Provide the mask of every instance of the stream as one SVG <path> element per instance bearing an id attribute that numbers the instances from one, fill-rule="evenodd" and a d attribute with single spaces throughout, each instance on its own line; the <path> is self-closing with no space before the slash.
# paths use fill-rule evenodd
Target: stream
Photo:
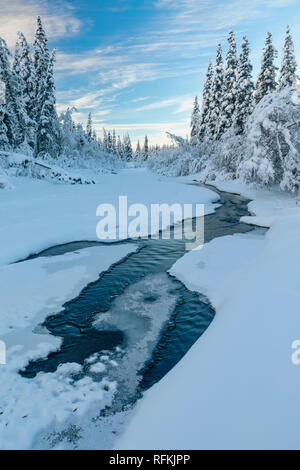
<path id="1" fill-rule="evenodd" d="M 114 406 L 115 411 L 135 401 L 143 392 L 161 379 L 176 365 L 212 322 L 215 312 L 207 299 L 198 293 L 189 291 L 181 282 L 169 275 L 168 271 L 176 261 L 185 254 L 185 239 L 179 240 L 173 238 L 175 226 L 171 230 L 171 239 L 147 239 L 128 241 L 139 245 L 138 249 L 100 275 L 98 279 L 84 288 L 78 297 L 66 303 L 60 313 L 47 317 L 43 324 L 51 334 L 62 338 L 62 345 L 58 351 L 50 353 L 48 357 L 30 362 L 20 374 L 27 378 L 33 378 L 40 372 L 54 372 L 61 364 L 73 362 L 83 365 L 82 370 L 74 380 L 91 375 L 100 381 L 104 376 L 118 384 Z M 241 217 L 249 214 L 247 207 L 249 201 L 240 196 L 210 188 L 220 195 L 220 206 L 211 214 L 205 216 L 205 243 L 217 237 L 252 231 L 256 227 L 240 222 Z M 54 256 L 102 244 L 98 242 L 79 241 L 51 248 L 31 257 Z M 98 363 L 98 369 L 91 366 Z"/>

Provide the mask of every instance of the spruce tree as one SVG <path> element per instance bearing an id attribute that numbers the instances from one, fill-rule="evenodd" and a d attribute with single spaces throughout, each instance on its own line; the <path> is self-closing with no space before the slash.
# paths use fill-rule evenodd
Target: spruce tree
<path id="1" fill-rule="evenodd" d="M 30 53 L 30 49 L 25 37 L 22 33 L 18 33 L 18 43 L 20 51 L 20 71 L 23 82 L 23 94 L 27 113 L 30 119 L 33 121 L 35 117 L 34 114 L 35 87 L 35 82 L 33 64 Z"/>
<path id="2" fill-rule="evenodd" d="M 241 53 L 239 57 L 234 90 L 235 98 L 235 110 L 233 120 L 234 127 L 237 134 L 242 134 L 244 131 L 246 121 L 248 117 L 252 112 L 254 103 L 253 102 L 253 97 L 254 85 L 252 79 L 252 66 L 249 59 L 250 50 L 248 41 L 245 35 L 243 38 L 241 45 Z"/>
<path id="3" fill-rule="evenodd" d="M 223 83 L 224 77 L 223 68 L 222 49 L 220 43 L 217 48 L 216 60 L 215 64 L 213 82 L 212 81 L 211 104 L 211 111 L 209 117 L 209 121 L 207 124 L 207 131 L 209 138 L 213 139 L 218 137 L 218 131 L 221 105 L 223 97 Z"/>
<path id="4" fill-rule="evenodd" d="M 137 145 L 135 153 L 135 158 L 136 160 L 140 160 L 141 156 L 141 149 L 140 142 L 138 139 L 137 144 Z"/>
<path id="5" fill-rule="evenodd" d="M 236 46 L 236 42 L 234 34 L 230 28 L 228 37 L 229 47 L 226 57 L 226 67 L 224 75 L 223 89 L 223 93 L 220 112 L 220 119 L 218 131 L 218 137 L 221 137 L 223 133 L 227 131 L 232 126 L 233 122 L 233 117 L 235 109 L 235 102 L 236 98 L 234 90 L 235 84 L 237 67 Z"/>
<path id="6" fill-rule="evenodd" d="M 287 26 L 286 30 L 286 34 L 283 51 L 283 56 L 280 71 L 279 83 L 278 87 L 279 91 L 287 87 L 292 87 L 295 83 L 297 78 L 296 74 L 296 70 L 297 66 L 294 53 L 294 47 L 292 38 L 289 26 Z"/>
<path id="7" fill-rule="evenodd" d="M 43 104 L 43 91 L 47 74 L 48 66 L 50 58 L 50 54 L 49 50 L 47 46 L 47 37 L 42 25 L 41 19 L 39 16 L 37 19 L 37 28 L 34 41 L 34 80 L 36 101 L 35 106 L 35 112 L 40 112 Z"/>
<path id="8" fill-rule="evenodd" d="M 56 102 L 55 97 L 54 68 L 55 58 L 55 50 L 54 50 L 49 60 L 46 77 L 44 84 L 43 95 L 43 102 L 39 119 L 36 140 L 36 155 L 40 154 L 44 156 L 47 154 L 55 158 L 59 155 L 60 137 L 60 128 L 55 106 Z"/>
<path id="9" fill-rule="evenodd" d="M 262 98 L 266 95 L 275 91 L 277 86 L 276 79 L 276 72 L 277 68 L 274 64 L 274 60 L 277 56 L 277 52 L 272 42 L 272 34 L 268 31 L 267 35 L 261 61 L 261 68 L 256 85 L 255 98 L 256 103 L 259 103 Z"/>
<path id="10" fill-rule="evenodd" d="M 3 82 L 5 86 L 5 95 L 6 113 L 4 121 L 7 128 L 7 133 L 10 145 L 15 148 L 17 148 L 26 140 L 26 116 L 24 112 L 24 108 L 17 76 L 15 72 L 11 67 L 10 62 L 10 53 L 5 41 L 0 38 L 0 78 Z"/>
<path id="11" fill-rule="evenodd" d="M 89 112 L 88 115 L 88 117 L 86 129 L 86 135 L 88 142 L 91 142 L 92 140 L 92 121 L 91 112 Z"/>
<path id="12" fill-rule="evenodd" d="M 117 153 L 117 147 L 116 134 L 115 129 L 113 129 L 112 138 L 112 152 L 115 156 Z"/>
<path id="13" fill-rule="evenodd" d="M 120 136 L 118 134 L 117 141 L 117 145 L 116 143 L 117 149 L 117 151 L 116 152 L 118 157 L 122 160 L 123 158 L 123 148 Z"/>
<path id="14" fill-rule="evenodd" d="M 142 153 L 142 157 L 143 161 L 146 161 L 148 159 L 149 155 L 149 149 L 148 138 L 149 137 L 145 136 L 144 144 Z"/>
<path id="15" fill-rule="evenodd" d="M 207 136 L 208 124 L 210 120 L 211 106 L 212 102 L 211 97 L 213 78 L 213 68 L 210 60 L 209 62 L 206 75 L 206 79 L 204 84 L 203 93 L 201 113 L 199 125 L 199 141 L 203 141 L 206 136 Z"/>
<path id="16" fill-rule="evenodd" d="M 6 105 L 1 103 L 0 106 L 0 149 L 3 150 L 9 150 L 9 146 L 8 131 L 7 127 L 5 123 L 6 113 Z"/>
<path id="17" fill-rule="evenodd" d="M 18 105 L 19 111 L 22 117 L 22 129 L 23 141 L 27 143 L 32 149 L 34 148 L 35 134 L 35 126 L 33 121 L 29 114 L 28 103 L 31 97 L 27 95 L 27 88 L 24 80 L 23 73 L 24 72 L 23 65 L 23 50 L 18 40 L 15 47 L 15 51 L 13 63 L 13 70 L 15 78 L 15 84 L 14 82 L 15 89 L 14 91 L 15 95 L 15 99 Z"/>
<path id="18" fill-rule="evenodd" d="M 195 146 L 198 142 L 200 127 L 200 110 L 198 102 L 198 97 L 196 96 L 194 101 L 194 105 L 192 114 L 191 119 L 191 144 Z"/>
<path id="19" fill-rule="evenodd" d="M 131 142 L 129 134 L 126 134 L 124 137 L 123 145 L 124 151 L 125 160 L 127 161 L 131 161 L 133 157 L 133 154 Z"/>

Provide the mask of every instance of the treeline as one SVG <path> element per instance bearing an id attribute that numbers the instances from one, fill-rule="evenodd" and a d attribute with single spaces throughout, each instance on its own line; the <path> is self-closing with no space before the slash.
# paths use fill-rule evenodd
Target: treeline
<path id="1" fill-rule="evenodd" d="M 70 154 L 70 151 L 75 148 L 81 154 L 85 152 L 86 144 L 93 149 L 94 148 L 110 155 L 113 155 L 123 161 L 127 162 L 134 161 L 139 162 L 146 161 L 148 158 L 150 150 L 147 135 L 145 138 L 143 148 L 138 140 L 136 148 L 137 149 L 133 150 L 131 139 L 127 132 L 123 137 L 117 135 L 115 129 L 111 131 L 103 128 L 103 136 L 98 138 L 95 128 L 93 128 L 92 116 L 89 112 L 86 128 L 84 131 L 82 124 L 77 124 L 73 121 L 72 116 L 74 108 L 68 108 L 66 112 L 62 113 L 60 117 L 60 121 L 62 126 L 62 145 L 64 154 Z"/>
<path id="2" fill-rule="evenodd" d="M 272 34 L 268 32 L 266 38 L 262 56 L 261 68 L 255 84 L 252 77 L 252 67 L 249 56 L 250 52 L 249 43 L 245 35 L 243 37 L 240 53 L 237 57 L 237 47 L 234 32 L 229 30 L 228 40 L 229 46 L 226 56 L 226 64 L 224 70 L 221 44 L 218 45 L 214 67 L 209 61 L 203 92 L 202 108 L 200 109 L 197 96 L 195 100 L 191 121 L 191 143 L 196 145 L 204 141 L 217 141 L 230 131 L 231 136 L 244 134 L 246 121 L 253 111 L 255 106 L 261 101 L 263 97 L 270 93 L 292 87 L 296 82 L 297 77 L 296 72 L 297 65 L 295 59 L 293 42 L 289 27 L 287 27 L 279 76 L 277 82 L 277 68 L 274 61 L 277 56 L 277 52 L 272 42 Z"/>

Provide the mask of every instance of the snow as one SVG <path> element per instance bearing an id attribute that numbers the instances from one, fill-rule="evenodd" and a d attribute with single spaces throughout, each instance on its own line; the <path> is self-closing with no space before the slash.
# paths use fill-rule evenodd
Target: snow
<path id="1" fill-rule="evenodd" d="M 138 405 L 129 425 L 114 447 L 121 449 L 299 449 L 299 427 L 300 423 L 299 400 L 300 377 L 299 370 L 291 361 L 293 340 L 299 338 L 300 270 L 299 238 L 300 234 L 300 210 L 294 198 L 278 191 L 253 190 L 238 182 L 215 183 L 220 188 L 240 193 L 253 199 L 249 209 L 257 215 L 243 219 L 271 228 L 264 236 L 261 231 L 218 238 L 205 245 L 202 250 L 189 252 L 172 267 L 171 273 L 183 281 L 189 288 L 206 294 L 216 310 L 216 316 L 209 328 L 174 369 L 157 384 L 148 391 Z"/>
<path id="2" fill-rule="evenodd" d="M 50 258 L 40 258 L 2 267 L 0 273 L 1 296 L 0 301 L 1 322 L 0 329 L 1 340 L 5 342 L 7 350 L 7 364 L 1 366 L 0 408 L 1 417 L 0 426 L 0 449 L 22 449 L 31 447 L 35 435 L 48 426 L 66 420 L 70 414 L 78 416 L 86 412 L 91 404 L 97 402 L 99 410 L 110 403 L 115 390 L 113 382 L 96 382 L 90 376 L 76 382 L 72 380 L 73 374 L 82 370 L 79 364 L 62 364 L 55 373 L 40 373 L 33 379 L 25 379 L 17 373 L 32 359 L 44 357 L 60 347 L 61 339 L 48 334 L 38 326 L 48 314 L 59 312 L 65 302 L 77 296 L 85 285 L 97 279 L 100 273 L 136 249 L 136 244 L 125 244 L 117 246 L 103 246 L 84 249 L 76 252 Z"/>
<path id="3" fill-rule="evenodd" d="M 139 202 L 148 206 L 152 203 L 206 203 L 206 213 L 213 212 L 217 195 L 209 190 L 183 184 L 179 181 L 154 175 L 145 170 L 122 170 L 119 174 L 102 174 L 95 185 L 68 186 L 23 177 L 11 178 L 14 189 L 1 191 L 0 206 L 0 243 L 2 248 L 0 254 L 0 339 L 6 343 L 7 365 L 0 365 L 1 380 L 0 395 L 0 449 L 20 449 L 53 447 L 60 448 L 60 444 L 56 442 L 58 435 L 72 440 L 79 424 L 88 429 L 92 419 L 99 414 L 100 410 L 111 404 L 116 392 L 116 381 L 120 374 L 119 367 L 128 367 L 125 357 L 122 364 L 108 355 L 94 355 L 85 362 L 90 372 L 80 380 L 74 381 L 74 375 L 83 372 L 79 364 L 64 364 L 53 373 L 39 373 L 33 380 L 22 377 L 18 372 L 32 360 L 43 357 L 60 347 L 61 339 L 50 335 L 40 326 L 48 315 L 61 311 L 63 303 L 76 297 L 87 284 L 97 279 L 100 273 L 136 249 L 134 244 L 119 244 L 97 246 L 53 257 L 41 257 L 10 264 L 53 246 L 79 240 L 96 240 L 97 206 L 101 203 L 118 204 L 118 195 L 127 194 L 129 204 Z M 135 357 L 134 347 L 128 352 L 127 363 L 131 358 L 137 369 L 148 358 L 158 333 L 169 312 L 174 299 L 166 296 L 164 303 L 164 316 L 157 318 L 150 318 L 146 310 L 139 312 L 134 293 L 129 290 L 126 298 L 131 297 L 133 310 L 127 312 L 127 317 L 140 315 L 147 326 L 139 347 L 139 356 Z M 151 283 L 163 291 L 162 279 Z M 101 436 L 111 446 L 114 433 L 109 436 Z M 127 299 L 123 299 L 119 306 L 125 312 Z M 136 370 L 132 382 L 128 387 L 137 384 Z M 114 420 L 123 422 L 122 412 Z M 150 290 L 147 280 L 143 280 L 144 288 Z M 127 326 L 129 341 L 131 331 Z M 87 172 L 87 177 L 93 176 Z"/>
<path id="4" fill-rule="evenodd" d="M 212 203 L 217 200 L 216 194 L 209 190 L 183 185 L 174 179 L 166 178 L 152 174 L 144 169 L 129 169 L 121 171 L 117 174 L 104 174 L 99 177 L 96 185 L 58 185 L 43 181 L 34 180 L 27 178 L 11 178 L 12 183 L 16 188 L 12 191 L 2 191 L 0 202 L 0 220 L 2 221 L 0 229 L 0 264 L 10 263 L 26 257 L 49 247 L 78 240 L 98 240 L 96 234 L 96 226 L 99 220 L 96 216 L 96 210 L 99 204 L 108 203 L 118 207 L 118 197 L 122 195 L 128 195 L 128 205 L 135 203 L 143 203 L 149 208 L 150 204 L 161 203 L 204 203 L 206 213 L 213 212 L 214 208 Z"/>

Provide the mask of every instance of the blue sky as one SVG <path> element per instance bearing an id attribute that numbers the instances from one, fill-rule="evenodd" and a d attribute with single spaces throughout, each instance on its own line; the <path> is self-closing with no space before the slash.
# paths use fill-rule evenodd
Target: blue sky
<path id="1" fill-rule="evenodd" d="M 73 115 L 77 121 L 86 122 L 87 114 L 91 110 L 96 131 L 101 135 L 103 126 L 109 129 L 115 128 L 120 136 L 128 130 L 134 142 L 148 134 L 151 144 L 167 142 L 165 132 L 170 131 L 184 136 L 188 133 L 192 102 L 195 95 L 201 95 L 208 59 L 214 60 L 216 44 L 221 40 L 225 53 L 227 48 L 226 39 L 229 27 L 233 27 L 239 44 L 244 33 L 250 41 L 255 74 L 258 69 L 266 31 L 270 30 L 273 34 L 275 44 L 279 51 L 278 65 L 280 61 L 285 25 L 290 24 L 295 41 L 296 55 L 300 60 L 300 0 L 253 0 L 248 4 L 240 0 L 74 0 L 67 1 L 44 0 L 0 0 L 1 13 L 0 22 L 0 35 L 13 47 L 17 31 L 21 29 L 32 42 L 36 15 L 41 15 L 49 37 L 50 46 L 58 48 L 56 75 L 58 111 L 72 105 L 79 111 Z"/>

